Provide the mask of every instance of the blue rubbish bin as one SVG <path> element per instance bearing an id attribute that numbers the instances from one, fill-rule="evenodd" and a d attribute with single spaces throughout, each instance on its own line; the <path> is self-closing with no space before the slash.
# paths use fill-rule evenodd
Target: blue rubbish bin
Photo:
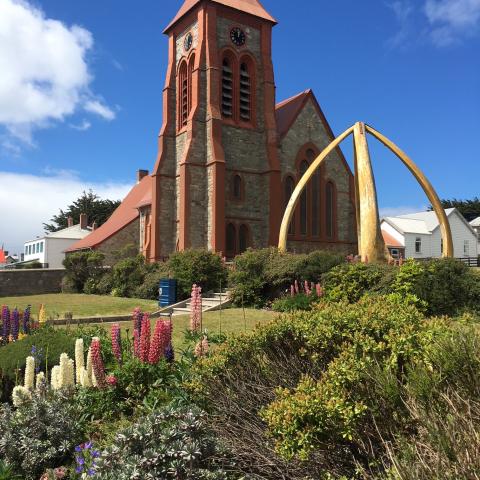
<path id="1" fill-rule="evenodd" d="M 177 295 L 177 281 L 174 279 L 161 279 L 159 286 L 159 307 L 166 307 L 172 305 L 176 303 Z"/>

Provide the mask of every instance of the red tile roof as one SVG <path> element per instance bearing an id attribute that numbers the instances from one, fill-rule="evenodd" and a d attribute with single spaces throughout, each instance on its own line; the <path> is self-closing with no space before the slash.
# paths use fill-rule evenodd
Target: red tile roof
<path id="1" fill-rule="evenodd" d="M 106 223 L 105 223 L 83 239 L 74 244 L 65 251 L 69 252 L 93 248 L 99 245 L 120 231 L 136 219 L 139 215 L 137 208 L 141 201 L 150 195 L 151 199 L 152 181 L 152 177 L 148 175 L 135 185 L 125 198 L 117 209 L 113 213 Z"/>
<path id="2" fill-rule="evenodd" d="M 397 247 L 404 248 L 404 246 L 396 239 L 390 234 L 382 229 L 382 235 L 384 239 L 385 243 L 388 247 Z"/>
<path id="3" fill-rule="evenodd" d="M 302 109 L 308 98 L 308 97 L 314 93 L 309 89 L 281 102 L 276 105 L 276 112 L 277 130 L 280 138 L 286 134 Z"/>
<path id="4" fill-rule="evenodd" d="M 258 0 L 210 0 L 217 3 L 258 17 L 269 21 L 275 24 L 278 22 L 268 13 Z M 185 0 L 185 2 L 178 12 L 176 16 L 163 32 L 167 34 L 171 27 L 199 3 L 203 0 Z"/>

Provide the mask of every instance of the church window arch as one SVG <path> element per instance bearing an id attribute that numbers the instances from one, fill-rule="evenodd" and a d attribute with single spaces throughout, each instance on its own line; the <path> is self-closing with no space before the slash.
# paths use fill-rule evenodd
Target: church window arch
<path id="1" fill-rule="evenodd" d="M 320 171 L 321 170 L 317 169 L 314 174 L 311 181 L 311 224 L 311 233 L 314 238 L 320 236 L 321 214 L 320 206 L 321 202 L 321 176 Z M 313 163 L 317 155 L 313 149 L 309 148 L 306 152 L 306 157 L 309 163 L 309 164 Z"/>
<path id="2" fill-rule="evenodd" d="M 234 119 L 235 115 L 235 77 L 236 65 L 234 57 L 230 52 L 226 52 L 223 56 L 222 61 L 222 71 L 221 94 L 221 105 L 222 117 L 230 119 Z"/>
<path id="3" fill-rule="evenodd" d="M 235 255 L 236 251 L 236 230 L 235 226 L 231 223 L 229 223 L 226 228 L 226 250 L 227 256 L 231 257 Z"/>
<path id="4" fill-rule="evenodd" d="M 187 77 L 188 91 L 188 100 L 187 109 L 188 115 L 189 115 L 192 109 L 193 103 L 192 104 L 193 96 L 193 73 L 195 69 L 195 54 L 191 54 L 188 64 L 188 73 Z"/>
<path id="5" fill-rule="evenodd" d="M 309 214 L 308 210 L 309 196 L 309 191 L 310 189 L 308 185 L 304 190 L 300 198 L 300 234 L 305 236 L 308 232 L 308 220 Z M 309 168 L 309 164 L 305 159 L 300 163 L 299 174 L 299 181 Z"/>
<path id="6" fill-rule="evenodd" d="M 336 187 L 333 181 L 329 180 L 326 184 L 325 195 L 326 199 L 325 202 L 325 206 L 326 234 L 329 239 L 334 239 L 336 236 L 337 227 L 336 223 L 337 219 L 337 214 Z"/>
<path id="7" fill-rule="evenodd" d="M 254 107 L 255 97 L 254 93 L 255 89 L 255 72 L 254 61 L 248 56 L 244 55 L 240 60 L 239 75 L 239 117 L 241 122 L 252 122 L 254 117 Z"/>
<path id="8" fill-rule="evenodd" d="M 289 174 L 284 181 L 284 208 L 286 209 L 288 205 L 290 199 L 294 191 L 295 187 L 295 182 L 294 178 Z M 293 214 L 291 222 L 288 230 L 289 235 L 295 235 L 295 214 Z"/>
<path id="9" fill-rule="evenodd" d="M 178 72 L 178 117 L 179 119 L 178 124 L 180 129 L 186 126 L 188 121 L 188 100 L 189 96 L 188 77 L 188 69 L 186 60 L 182 60 Z"/>
<path id="10" fill-rule="evenodd" d="M 232 196 L 233 200 L 240 201 L 242 200 L 244 196 L 243 191 L 244 187 L 242 177 L 238 174 L 234 174 L 232 178 Z"/>
<path id="11" fill-rule="evenodd" d="M 245 252 L 249 247 L 250 242 L 249 241 L 249 229 L 247 225 L 242 224 L 239 229 L 239 243 L 238 241 L 239 248 L 239 252 L 240 254 Z"/>

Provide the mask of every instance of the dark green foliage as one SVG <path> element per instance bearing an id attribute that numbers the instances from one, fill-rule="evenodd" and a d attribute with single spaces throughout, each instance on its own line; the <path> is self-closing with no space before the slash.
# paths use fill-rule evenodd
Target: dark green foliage
<path id="1" fill-rule="evenodd" d="M 90 190 L 88 193 L 84 191 L 81 197 L 74 201 L 65 211 L 61 210 L 59 214 L 52 217 L 50 224 L 44 224 L 45 231 L 50 232 L 55 232 L 68 227 L 68 218 L 72 217 L 75 223 L 79 223 L 80 214 L 85 213 L 88 218 L 89 224 L 97 223 L 97 226 L 100 226 L 107 221 L 116 208 L 120 205 L 120 201 L 104 200 Z"/>
<path id="2" fill-rule="evenodd" d="M 177 287 L 179 300 L 190 297 L 193 283 L 201 286 L 204 293 L 226 287 L 227 279 L 227 272 L 222 259 L 218 254 L 202 250 L 191 250 L 173 253 L 170 258 L 168 264 L 172 277 L 176 279 L 178 283 Z"/>
<path id="3" fill-rule="evenodd" d="M 90 252 L 79 252 L 67 255 L 63 263 L 66 270 L 66 281 L 75 292 L 79 293 L 83 293 L 86 281 L 95 282 L 99 280 L 104 272 L 103 263 L 105 256 L 98 252 L 88 251 Z"/>
<path id="4" fill-rule="evenodd" d="M 214 436 L 208 431 L 204 416 L 200 411 L 194 408 L 184 408 L 176 409 L 170 408 L 150 415 L 141 419 L 138 423 L 118 434 L 114 440 L 113 445 L 105 450 L 99 458 L 95 478 L 102 480 L 129 480 L 133 478 L 145 479 L 150 478 L 175 478 L 189 480 L 226 480 L 230 478 L 224 468 L 228 463 L 219 448 Z"/>
<path id="5" fill-rule="evenodd" d="M 54 468 L 63 465 L 73 457 L 74 447 L 82 441 L 85 424 L 79 414 L 75 405 L 63 394 L 58 393 L 48 398 L 34 396 L 32 401 L 16 410 L 7 405 L 2 406 L 0 413 L 0 456 L 13 470 L 17 474 L 28 480 L 37 480 L 47 468 Z"/>
<path id="6" fill-rule="evenodd" d="M 480 217 L 480 197 L 475 197 L 470 200 L 448 199 L 441 200 L 443 208 L 447 209 L 452 208 L 456 208 L 466 219 L 469 222 L 479 217 Z M 431 211 L 433 209 L 430 207 Z"/>
<path id="7" fill-rule="evenodd" d="M 295 311 L 300 310 L 306 311 L 311 309 L 313 304 L 319 301 L 319 299 L 316 294 L 307 295 L 302 293 L 292 296 L 285 296 L 280 298 L 276 300 L 272 303 L 272 310 L 279 312 L 291 312 Z"/>
<path id="8" fill-rule="evenodd" d="M 132 257 L 121 260 L 112 267 L 112 283 L 113 287 L 112 292 L 115 296 L 124 297 L 131 297 L 136 289 L 142 284 L 146 273 L 145 257 L 138 255 L 136 257 Z"/>
<path id="9" fill-rule="evenodd" d="M 5 402 L 10 401 L 10 397 L 16 378 L 22 379 L 25 366 L 26 357 L 31 355 L 32 346 L 36 347 L 37 351 L 41 351 L 43 356 L 42 367 L 47 363 L 49 368 L 58 363 L 61 353 L 67 353 L 72 359 L 74 352 L 74 337 L 64 330 L 54 329 L 51 327 L 42 327 L 42 328 L 28 336 L 14 343 L 10 343 L 0 349 L 0 401 Z"/>
<path id="10" fill-rule="evenodd" d="M 151 299 L 153 300 L 158 299 L 159 293 L 158 291 L 159 289 L 160 280 L 170 278 L 170 271 L 168 263 L 160 263 L 156 264 L 149 265 L 149 270 L 146 274 L 143 280 L 143 283 L 136 288 L 134 294 L 135 298 L 147 299 Z"/>
<path id="11" fill-rule="evenodd" d="M 13 473 L 13 469 L 2 461 L 0 461 L 0 480 L 21 480 L 22 477 Z"/>
<path id="12" fill-rule="evenodd" d="M 309 254 L 302 254 L 280 253 L 275 247 L 261 250 L 249 250 L 234 260 L 234 266 L 229 278 L 231 289 L 231 296 L 235 305 L 246 305 L 261 306 L 285 292 L 295 280 L 303 283 L 305 280 L 316 283 L 320 281 L 322 274 L 345 261 L 342 256 L 328 252 L 316 251 Z"/>

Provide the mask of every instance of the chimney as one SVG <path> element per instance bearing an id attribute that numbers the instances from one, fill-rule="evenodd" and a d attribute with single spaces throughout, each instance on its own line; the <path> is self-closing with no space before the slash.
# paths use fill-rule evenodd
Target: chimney
<path id="1" fill-rule="evenodd" d="M 73 226 L 74 225 L 73 220 L 73 218 L 72 217 L 68 217 L 67 222 L 68 222 L 68 226 L 69 228 Z"/>
<path id="2" fill-rule="evenodd" d="M 145 170 L 141 169 L 137 171 L 137 183 L 139 183 L 142 179 L 148 175 L 149 175 L 149 170 Z"/>
<path id="3" fill-rule="evenodd" d="M 98 226 L 96 221 L 94 221 L 92 225 L 92 231 L 95 231 L 96 230 Z"/>
<path id="4" fill-rule="evenodd" d="M 86 214 L 82 213 L 81 215 L 80 213 L 80 228 L 82 229 L 86 229 L 88 225 L 88 218 Z"/>

